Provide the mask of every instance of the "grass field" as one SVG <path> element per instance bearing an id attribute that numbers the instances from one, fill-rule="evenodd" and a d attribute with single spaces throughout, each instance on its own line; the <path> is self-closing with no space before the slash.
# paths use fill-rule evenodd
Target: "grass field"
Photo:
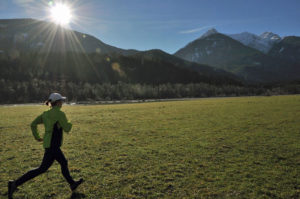
<path id="1" fill-rule="evenodd" d="M 85 106 L 64 106 L 62 109 L 73 123 L 73 128 L 69 135 L 64 135 L 64 144 L 62 148 L 69 162 L 71 174 L 76 179 L 83 177 L 86 181 L 73 196 L 61 174 L 59 164 L 55 162 L 48 172 L 22 185 L 19 191 L 14 194 L 15 198 L 124 198 L 300 198 L 300 96 L 274 96 L 272 97 L 255 97 L 204 99 L 184 101 L 132 104 Z M 18 177 L 30 169 L 39 166 L 43 155 L 43 149 L 41 143 L 34 141 L 29 125 L 36 116 L 46 110 L 47 106 L 0 106 L 0 198 L 7 198 L 7 181 Z M 39 129 L 43 131 L 42 125 Z"/>

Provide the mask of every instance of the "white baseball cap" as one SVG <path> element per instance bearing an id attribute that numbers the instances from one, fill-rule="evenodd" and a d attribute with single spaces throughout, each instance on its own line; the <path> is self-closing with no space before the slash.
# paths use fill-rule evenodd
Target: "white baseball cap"
<path id="1" fill-rule="evenodd" d="M 57 93 L 51 93 L 48 99 L 49 101 L 54 102 L 58 100 L 65 100 L 66 98 L 65 96 L 64 98 L 61 94 Z"/>

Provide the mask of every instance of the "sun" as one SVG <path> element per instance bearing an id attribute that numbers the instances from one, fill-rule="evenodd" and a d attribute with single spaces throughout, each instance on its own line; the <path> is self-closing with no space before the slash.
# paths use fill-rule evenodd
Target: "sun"
<path id="1" fill-rule="evenodd" d="M 50 13 L 51 11 L 51 17 L 52 21 L 53 21 L 57 24 L 62 25 L 60 26 L 65 26 L 69 24 L 71 22 L 72 16 L 71 10 L 69 6 L 65 4 L 60 3 L 58 4 L 57 4 L 52 7 L 51 8 Z"/>

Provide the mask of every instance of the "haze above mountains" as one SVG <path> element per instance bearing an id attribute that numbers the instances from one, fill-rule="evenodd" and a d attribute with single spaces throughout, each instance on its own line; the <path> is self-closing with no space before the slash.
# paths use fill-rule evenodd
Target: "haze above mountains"
<path id="1" fill-rule="evenodd" d="M 97 71 L 106 71 L 107 74 L 118 73 L 118 76 L 110 75 L 109 78 L 114 76 L 115 80 L 136 81 L 138 76 L 143 77 L 150 83 L 152 78 L 153 81 L 179 83 L 191 81 L 192 82 L 210 81 L 209 78 L 215 82 L 219 79 L 225 82 L 267 83 L 278 82 L 287 82 L 295 80 L 300 80 L 300 37 L 292 36 L 283 38 L 271 32 L 266 32 L 258 36 L 254 34 L 246 32 L 228 35 L 222 34 L 213 28 L 197 39 L 188 44 L 173 55 L 171 55 L 160 50 L 141 51 L 133 50 L 127 50 L 108 45 L 94 37 L 80 32 L 64 29 L 52 23 L 30 19 L 17 19 L 13 20 L 0 20 L 0 56 L 6 56 L 12 59 L 18 59 L 28 52 L 37 56 L 42 55 L 46 58 L 38 64 L 50 65 L 49 57 L 43 55 L 52 54 L 67 54 L 71 52 L 86 54 L 92 54 L 100 59 L 102 64 L 98 64 Z M 104 61 L 107 57 L 118 60 L 119 66 L 111 69 L 110 70 L 107 62 L 107 69 L 103 70 Z M 78 63 L 72 62 L 70 57 L 70 61 L 63 66 L 60 62 L 60 67 L 68 69 L 63 76 L 68 76 L 68 70 L 72 70 L 70 63 L 74 66 Z M 78 67 L 81 68 L 81 73 L 85 70 L 83 68 L 89 61 L 80 61 Z M 6 67 L 2 63 L 1 70 L 1 74 L 8 74 Z M 40 73 L 45 73 L 50 71 L 40 71 Z M 51 71 L 52 75 L 56 71 Z M 142 78 L 138 82 L 143 82 Z M 144 66 L 147 61 L 147 67 Z M 151 77 L 147 77 L 150 73 Z"/>

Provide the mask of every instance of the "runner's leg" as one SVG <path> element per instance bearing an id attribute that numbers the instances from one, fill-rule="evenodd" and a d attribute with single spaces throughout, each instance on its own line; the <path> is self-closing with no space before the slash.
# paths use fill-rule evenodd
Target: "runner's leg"
<path id="1" fill-rule="evenodd" d="M 55 158 L 59 163 L 60 164 L 62 173 L 64 177 L 70 185 L 74 184 L 74 180 L 73 179 L 70 175 L 70 173 L 68 167 L 68 162 L 65 157 L 63 153 L 60 148 L 57 148 L 55 154 Z"/>
<path id="2" fill-rule="evenodd" d="M 41 174 L 47 171 L 49 168 L 53 163 L 55 159 L 54 160 L 54 156 L 53 152 L 49 149 L 45 149 L 45 151 L 43 159 L 41 165 L 37 168 L 29 171 L 15 181 L 17 187 L 18 186 L 19 186 L 31 179 L 32 179 Z"/>

